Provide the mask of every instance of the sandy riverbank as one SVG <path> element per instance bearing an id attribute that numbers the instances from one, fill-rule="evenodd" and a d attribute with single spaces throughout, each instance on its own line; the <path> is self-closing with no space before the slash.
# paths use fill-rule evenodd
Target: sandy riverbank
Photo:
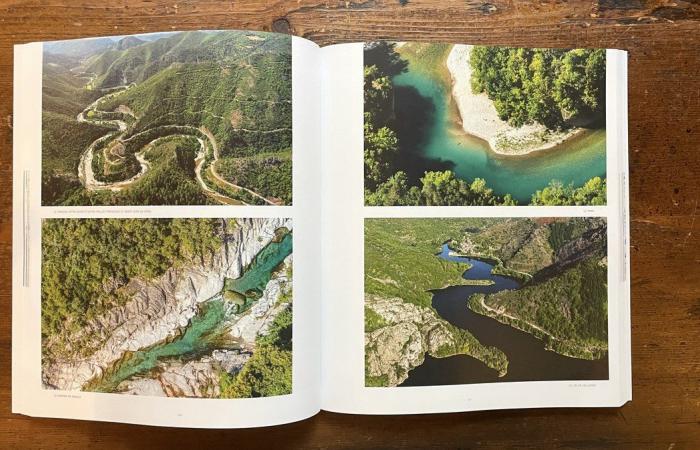
<path id="1" fill-rule="evenodd" d="M 525 125 L 517 128 L 500 119 L 492 102 L 485 93 L 473 94 L 471 86 L 471 77 L 470 54 L 473 46 L 457 44 L 451 50 L 446 62 L 447 66 L 452 78 L 452 95 L 455 100 L 460 116 L 463 130 L 468 134 L 475 136 L 487 142 L 494 153 L 505 155 L 523 155 L 534 152 L 553 148 L 583 131 L 580 127 L 563 132 L 553 132 L 538 124 Z"/>

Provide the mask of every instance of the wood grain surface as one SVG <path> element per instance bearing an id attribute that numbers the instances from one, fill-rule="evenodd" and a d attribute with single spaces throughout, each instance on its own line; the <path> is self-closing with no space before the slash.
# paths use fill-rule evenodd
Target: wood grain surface
<path id="1" fill-rule="evenodd" d="M 0 448 L 119 448 L 302 447 L 377 448 L 395 447 L 524 448 L 700 448 L 700 223 L 697 219 L 700 193 L 700 3 L 696 1 L 614 0 L 588 1 L 445 0 L 287 1 L 96 0 L 0 1 L 0 283 Z M 59 420 L 36 419 L 10 414 L 11 288 L 12 64 L 13 44 L 35 41 L 171 30 L 244 28 L 288 32 L 325 44 L 383 38 L 391 39 L 559 47 L 609 47 L 629 50 L 629 127 L 631 186 L 633 382 L 633 401 L 620 409 L 579 409 L 531 410 L 416 416 L 357 416 L 322 413 L 308 421 L 266 429 L 200 431 Z"/>

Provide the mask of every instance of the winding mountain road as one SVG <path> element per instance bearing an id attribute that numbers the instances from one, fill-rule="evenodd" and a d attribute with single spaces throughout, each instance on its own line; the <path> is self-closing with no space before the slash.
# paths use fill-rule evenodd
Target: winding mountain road
<path id="1" fill-rule="evenodd" d="M 202 174 L 202 170 L 207 158 L 208 146 L 211 147 L 213 160 L 209 166 L 211 176 L 220 184 L 234 191 L 244 191 L 267 204 L 275 205 L 276 203 L 247 188 L 227 181 L 216 170 L 216 164 L 219 158 L 218 146 L 212 133 L 203 126 L 199 128 L 187 125 L 166 125 L 145 130 L 125 138 L 130 127 L 126 120 L 101 118 L 101 114 L 110 114 L 97 108 L 102 103 L 122 93 L 136 85 L 132 84 L 110 88 L 108 93 L 94 101 L 75 117 L 78 122 L 88 123 L 113 129 L 110 132 L 92 142 L 81 155 L 78 168 L 78 175 L 81 182 L 88 191 L 95 191 L 106 190 L 116 192 L 120 191 L 130 186 L 144 175 L 152 167 L 145 155 L 154 145 L 159 140 L 176 136 L 187 137 L 195 137 L 200 145 L 199 151 L 195 157 L 195 176 L 203 192 L 218 203 L 232 205 L 247 205 L 243 201 L 232 198 L 213 189 L 207 184 Z M 124 145 L 144 134 L 158 129 L 168 132 L 151 140 L 140 148 L 134 155 L 140 166 L 139 172 L 127 179 L 113 182 L 109 182 L 96 179 L 93 167 L 93 161 L 96 149 L 100 148 L 108 164 L 115 164 L 108 158 L 107 151 L 111 143 L 117 141 Z M 131 116 L 135 123 L 138 117 L 125 107 L 121 113 Z M 114 157 L 123 158 L 123 156 L 110 153 Z M 206 136 L 208 144 L 201 136 Z"/>

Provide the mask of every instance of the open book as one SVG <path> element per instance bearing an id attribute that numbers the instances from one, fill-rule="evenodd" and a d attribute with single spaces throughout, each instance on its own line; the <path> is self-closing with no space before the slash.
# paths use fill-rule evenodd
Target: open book
<path id="1" fill-rule="evenodd" d="M 628 227 L 626 52 L 600 49 L 531 49 L 406 42 L 371 42 L 320 47 L 307 40 L 286 35 L 247 31 L 197 31 L 121 36 L 19 45 L 15 49 L 14 107 L 13 412 L 29 415 L 191 427 L 251 427 L 296 421 L 324 410 L 366 414 L 404 414 L 537 407 L 618 406 L 631 399 Z"/>

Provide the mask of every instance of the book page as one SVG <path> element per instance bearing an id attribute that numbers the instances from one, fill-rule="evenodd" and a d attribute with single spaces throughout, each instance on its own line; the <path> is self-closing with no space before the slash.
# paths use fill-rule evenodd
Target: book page
<path id="1" fill-rule="evenodd" d="M 314 415 L 320 408 L 319 304 L 320 164 L 318 47 L 309 41 L 281 34 L 241 31 L 195 31 L 123 36 L 21 45 L 15 48 L 13 323 L 13 412 L 37 416 L 189 427 L 252 427 L 290 422 Z"/>
<path id="2" fill-rule="evenodd" d="M 520 49 L 429 43 L 375 42 L 324 47 L 324 128 L 323 332 L 323 409 L 345 413 L 404 414 L 535 407 L 618 406 L 631 399 L 627 204 L 626 53 L 614 50 L 572 50 Z"/>

